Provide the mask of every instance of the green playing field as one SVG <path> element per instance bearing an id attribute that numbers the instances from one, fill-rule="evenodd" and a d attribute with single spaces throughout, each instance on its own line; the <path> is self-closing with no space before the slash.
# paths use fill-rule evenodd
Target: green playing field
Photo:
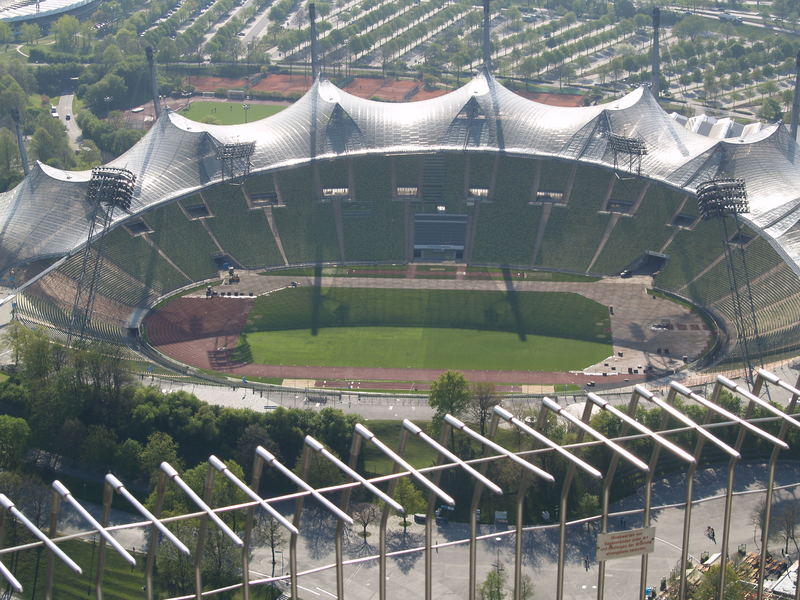
<path id="1" fill-rule="evenodd" d="M 283 105 L 242 103 L 243 102 L 201 101 L 193 101 L 186 110 L 182 110 L 180 114 L 191 120 L 210 123 L 226 125 L 237 124 L 256 121 L 275 114 L 287 107 Z M 249 108 L 245 111 L 242 106 L 246 104 Z"/>
<path id="2" fill-rule="evenodd" d="M 246 337 L 254 363 L 293 365 L 560 371 L 581 368 L 597 362 L 611 354 L 608 313 L 606 307 L 573 293 L 382 289 L 350 288 L 321 289 L 306 287 L 285 290 L 257 299 L 249 316 Z"/>

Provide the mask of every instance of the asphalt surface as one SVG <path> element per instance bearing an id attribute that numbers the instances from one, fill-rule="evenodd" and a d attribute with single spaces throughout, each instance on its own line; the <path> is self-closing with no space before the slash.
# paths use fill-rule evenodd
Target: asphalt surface
<path id="1" fill-rule="evenodd" d="M 57 108 L 59 119 L 65 126 L 69 140 L 70 146 L 74 149 L 78 148 L 82 133 L 81 129 L 77 125 L 73 111 L 73 106 L 74 94 L 65 94 L 60 97 Z M 66 119 L 67 115 L 69 115 L 70 119 Z"/>

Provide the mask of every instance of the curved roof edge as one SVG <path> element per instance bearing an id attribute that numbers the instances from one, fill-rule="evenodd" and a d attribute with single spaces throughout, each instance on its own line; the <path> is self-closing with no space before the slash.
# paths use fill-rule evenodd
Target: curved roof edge
<path id="1" fill-rule="evenodd" d="M 641 161 L 641 176 L 693 194 L 699 183 L 717 177 L 743 177 L 747 183 L 751 209 L 746 220 L 789 258 L 793 269 L 800 275 L 800 240 L 791 235 L 800 218 L 800 169 L 795 161 L 799 148 L 782 125 L 776 124 L 745 138 L 716 140 L 685 130 L 669 117 L 646 87 L 641 87 L 616 100 L 596 106 L 556 107 L 525 99 L 506 88 L 483 70 L 461 87 L 444 95 L 419 102 L 385 103 L 354 96 L 319 77 L 301 99 L 275 115 L 248 124 L 224 126 L 200 123 L 166 111 L 142 139 L 108 165 L 130 169 L 138 178 L 131 212 L 135 215 L 224 180 L 228 166 L 217 151 L 222 144 L 255 143 L 250 161 L 252 172 L 268 172 L 322 159 L 385 153 L 452 151 L 484 151 L 567 160 L 614 169 L 617 161 L 609 141 L 610 134 L 642 140 L 647 150 Z M 0 194 L 0 271 L 43 255 L 69 254 L 84 244 L 89 230 L 85 194 L 91 171 L 63 171 L 36 162 L 32 172 L 14 190 Z M 120 214 L 114 226 L 129 218 Z"/>

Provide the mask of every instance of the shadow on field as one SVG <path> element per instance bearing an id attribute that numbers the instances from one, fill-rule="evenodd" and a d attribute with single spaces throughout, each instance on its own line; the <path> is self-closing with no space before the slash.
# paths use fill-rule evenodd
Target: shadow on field
<path id="1" fill-rule="evenodd" d="M 508 266 L 503 266 L 501 270 L 506 289 L 506 298 L 511 308 L 515 323 L 516 331 L 520 341 L 526 341 L 526 334 L 524 320 L 523 320 L 516 291 L 514 287 L 510 270 Z"/>
<path id="2" fill-rule="evenodd" d="M 312 297 L 311 332 L 312 337 L 318 335 L 319 325 L 319 317 L 321 309 L 322 301 L 321 287 L 322 267 L 321 263 L 317 263 L 314 268 L 313 288 Z"/>

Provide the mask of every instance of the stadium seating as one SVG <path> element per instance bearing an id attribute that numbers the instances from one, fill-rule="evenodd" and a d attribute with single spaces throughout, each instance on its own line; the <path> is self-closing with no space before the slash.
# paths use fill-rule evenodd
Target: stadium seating
<path id="1" fill-rule="evenodd" d="M 161 295 L 175 289 L 188 285 L 191 281 L 178 272 L 175 268 L 162 258 L 158 252 L 141 237 L 132 237 L 125 228 L 119 227 L 106 235 L 105 254 L 105 260 L 109 261 L 142 282 L 149 289 L 155 290 L 157 295 Z"/>
<path id="2" fill-rule="evenodd" d="M 745 245 L 745 264 L 741 260 L 741 251 L 738 245 L 731 245 L 731 256 L 735 269 L 735 275 L 740 289 L 746 282 L 746 274 L 748 275 L 752 285 L 758 282 L 759 277 L 783 262 L 763 238 L 754 238 Z M 685 295 L 691 297 L 704 304 L 712 304 L 716 301 L 731 294 L 731 285 L 727 262 L 724 259 L 680 291 Z M 769 285 L 774 285 L 770 277 Z"/>
<path id="3" fill-rule="evenodd" d="M 609 218 L 608 214 L 598 213 L 606 191 L 606 186 L 597 184 L 598 181 L 608 182 L 608 172 L 592 167 L 582 166 L 577 169 L 568 207 L 554 206 L 546 227 L 537 264 L 546 267 L 585 272 L 596 250 Z M 542 167 L 542 179 L 547 173 L 550 180 L 550 164 Z M 542 184 L 539 189 L 545 189 Z"/>
<path id="4" fill-rule="evenodd" d="M 154 231 L 150 236 L 154 243 L 193 281 L 198 281 L 217 276 L 217 270 L 213 261 L 213 257 L 221 253 L 206 231 L 200 221 L 188 219 L 174 202 L 147 214 L 147 222 Z M 191 243 L 186 242 L 191 239 Z"/>
<path id="5" fill-rule="evenodd" d="M 573 164 L 564 161 L 548 160 L 541 160 L 542 165 L 540 172 L 539 187 L 538 191 L 550 191 L 565 192 Z M 607 180 L 607 175 L 602 175 L 601 181 Z M 601 185 L 598 189 L 602 188 Z"/>
<path id="6" fill-rule="evenodd" d="M 420 181 L 423 157 L 419 155 L 411 155 L 409 156 L 396 156 L 392 157 L 396 178 L 396 185 L 402 187 L 416 187 L 420 185 Z"/>
<path id="7" fill-rule="evenodd" d="M 682 195 L 659 185 L 650 185 L 636 214 L 632 216 L 620 216 L 592 269 L 596 273 L 611 275 L 616 274 L 629 265 L 646 251 L 658 252 L 674 230 L 667 225 L 682 201 Z M 617 181 L 610 197 L 635 202 L 641 190 L 642 182 Z"/>
<path id="8" fill-rule="evenodd" d="M 466 206 L 466 165 L 467 157 L 463 154 L 458 153 L 445 155 L 445 174 L 443 194 L 443 202 L 449 212 L 464 213 Z M 472 156 L 470 159 L 470 172 L 472 168 L 472 159 L 476 158 Z"/>
<path id="9" fill-rule="evenodd" d="M 534 244 L 542 208 L 528 204 L 533 177 L 533 162 L 526 159 L 508 157 L 500 162 L 497 177 L 494 202 L 481 203 L 479 210 L 477 229 L 472 257 L 474 262 L 527 265 L 531 262 Z"/>
<path id="10" fill-rule="evenodd" d="M 129 307 L 142 306 L 146 305 L 158 297 L 155 293 L 141 282 L 109 261 L 103 260 L 103 267 L 100 272 L 96 285 L 97 293 L 101 294 L 110 299 L 115 300 Z M 76 281 L 80 278 L 83 254 L 79 253 L 69 259 L 57 271 L 65 276 Z"/>
<path id="11" fill-rule="evenodd" d="M 392 195 L 389 162 L 379 157 L 362 157 L 353 160 L 355 202 L 343 205 L 343 223 L 346 259 L 353 261 L 389 260 L 402 261 L 404 257 L 404 208 L 403 203 L 392 201 Z"/>
<path id="12" fill-rule="evenodd" d="M 535 265 L 560 270 L 616 275 L 647 251 L 664 252 L 669 257 L 654 286 L 683 295 L 721 315 L 732 327 L 735 313 L 718 221 L 698 221 L 688 230 L 671 224 L 678 211 L 689 218 L 697 214 L 696 203 L 683 193 L 640 178 L 616 180 L 608 200 L 618 202 L 614 215 L 603 209 L 613 175 L 610 170 L 553 159 L 503 156 L 498 160 L 493 153 L 448 152 L 439 155 L 355 156 L 249 177 L 242 187 L 219 183 L 180 201 L 168 203 L 140 216 L 139 236 L 132 236 L 125 227 L 117 227 L 106 235 L 104 266 L 97 281 L 97 297 L 90 335 L 118 344 L 126 337 L 125 323 L 134 307 L 152 305 L 161 295 L 217 275 L 215 260 L 224 254 L 247 268 L 255 269 L 285 264 L 266 216 L 270 213 L 288 263 L 404 261 L 410 248 L 414 213 L 437 212 L 437 205 L 444 204 L 447 213 L 470 216 L 466 231 L 466 259 L 477 264 Z M 762 342 L 773 351 L 794 347 L 800 333 L 800 281 L 767 242 L 748 231 L 744 245 Z M 25 322 L 51 327 L 57 336 L 67 335 L 76 283 L 82 270 L 80 252 L 20 297 L 20 316 Z M 405 203 L 396 201 L 396 186 L 422 189 L 407 215 Z M 321 188 L 350 188 L 350 198 L 339 203 L 319 198 Z M 548 203 L 531 198 L 537 181 L 538 191 L 571 192 Z M 491 192 L 475 204 L 467 201 L 469 187 Z M 184 210 L 195 207 L 208 209 L 207 218 L 190 219 Z M 277 193 L 280 202 L 264 202 L 269 208 L 254 206 L 260 197 L 274 200 Z M 334 218 L 341 216 L 341 240 Z M 740 268 L 736 271 L 741 286 L 745 281 Z"/>
<path id="13" fill-rule="evenodd" d="M 273 214 L 278 232 L 288 259 L 290 263 L 308 263 L 341 260 L 338 245 L 332 206 L 319 201 L 314 189 L 313 175 L 310 167 L 302 167 L 284 171 L 275 174 L 279 190 L 286 206 L 273 209 Z"/>
<path id="14" fill-rule="evenodd" d="M 253 200 L 258 200 L 266 194 L 270 194 L 275 192 L 273 178 L 272 174 L 265 174 L 260 174 L 252 175 L 245 181 L 244 185 L 248 193 Z"/>
<path id="15" fill-rule="evenodd" d="M 723 253 L 722 241 L 719 224 L 715 222 L 700 220 L 693 230 L 680 230 L 664 251 L 669 257 L 665 267 L 655 281 L 656 285 L 663 289 L 677 292 L 692 280 L 712 262 Z"/>
<path id="16" fill-rule="evenodd" d="M 315 166 L 318 171 L 321 188 L 349 188 L 349 161 L 345 159 L 318 161 Z"/>
<path id="17" fill-rule="evenodd" d="M 263 209 L 249 210 L 240 187 L 224 185 L 208 188 L 202 192 L 214 217 L 207 220 L 207 224 L 226 253 L 246 268 L 258 268 L 283 264 L 273 235 L 270 229 Z"/>

